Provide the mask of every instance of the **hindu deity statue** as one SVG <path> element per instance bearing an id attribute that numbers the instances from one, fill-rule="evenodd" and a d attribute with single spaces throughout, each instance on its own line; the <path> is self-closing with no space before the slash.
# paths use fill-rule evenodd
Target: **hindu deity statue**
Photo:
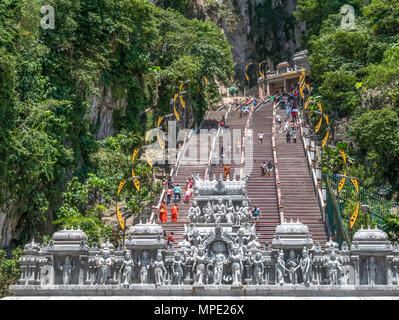
<path id="1" fill-rule="evenodd" d="M 159 252 L 156 259 L 152 264 L 154 271 L 154 276 L 156 285 L 164 285 L 164 280 L 165 276 L 167 273 L 167 271 L 164 264 L 161 251 Z"/>
<path id="2" fill-rule="evenodd" d="M 122 285 L 128 285 L 132 283 L 132 273 L 134 265 L 134 262 L 131 256 L 131 252 L 127 252 L 124 260 L 121 267 L 121 270 L 123 270 L 121 282 L 124 284 Z"/>
<path id="3" fill-rule="evenodd" d="M 66 256 L 63 264 L 59 266 L 59 270 L 62 271 L 63 275 L 63 284 L 65 285 L 69 285 L 71 281 L 71 274 L 75 267 L 74 266 L 71 261 L 71 257 L 70 256 Z"/>
<path id="4" fill-rule="evenodd" d="M 254 259 L 252 256 L 251 260 L 253 267 L 253 283 L 256 284 L 263 284 L 264 265 L 264 261 L 263 261 L 261 252 L 256 252 Z"/>
<path id="5" fill-rule="evenodd" d="M 147 250 L 143 250 L 141 258 L 140 257 L 137 263 L 140 268 L 140 280 L 141 284 L 145 284 L 149 283 L 148 274 L 148 270 L 149 270 L 151 265 L 151 261 L 149 257 L 149 254 Z"/>
<path id="6" fill-rule="evenodd" d="M 194 200 L 193 202 L 193 206 L 191 208 L 190 206 L 188 217 L 190 218 L 191 222 L 195 223 L 199 222 L 199 219 L 201 215 L 201 210 L 198 205 L 197 201 Z"/>

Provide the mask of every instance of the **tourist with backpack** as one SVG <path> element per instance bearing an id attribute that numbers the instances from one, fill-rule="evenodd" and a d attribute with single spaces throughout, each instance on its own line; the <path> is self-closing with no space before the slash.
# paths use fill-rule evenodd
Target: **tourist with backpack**
<path id="1" fill-rule="evenodd" d="M 177 197 L 180 199 L 178 200 L 180 203 L 181 197 L 181 188 L 180 188 L 178 183 L 174 189 L 173 188 L 174 198 L 174 203 L 178 202 L 177 201 Z"/>
<path id="2" fill-rule="evenodd" d="M 260 214 L 260 209 L 255 206 L 252 212 L 252 215 L 253 223 L 257 224 L 259 220 Z"/>

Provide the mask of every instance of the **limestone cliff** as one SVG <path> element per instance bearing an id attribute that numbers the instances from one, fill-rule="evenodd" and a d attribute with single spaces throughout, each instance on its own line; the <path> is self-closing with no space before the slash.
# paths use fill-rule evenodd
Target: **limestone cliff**
<path id="1" fill-rule="evenodd" d="M 268 65 L 268 69 L 274 69 L 275 65 L 283 60 L 289 60 L 293 53 L 301 49 L 300 38 L 302 34 L 306 31 L 306 23 L 302 22 L 298 23 L 292 14 L 296 10 L 297 0 L 190 0 L 188 8 L 185 13 L 186 17 L 204 20 L 210 20 L 221 27 L 232 47 L 236 71 L 239 77 L 243 79 L 245 66 L 250 60 L 255 63 L 250 69 L 251 73 L 255 76 L 257 68 L 256 63 L 262 61 L 266 60 Z M 156 0 L 155 4 L 165 7 L 165 2 L 162 0 Z M 253 79 L 253 84 L 256 79 Z"/>

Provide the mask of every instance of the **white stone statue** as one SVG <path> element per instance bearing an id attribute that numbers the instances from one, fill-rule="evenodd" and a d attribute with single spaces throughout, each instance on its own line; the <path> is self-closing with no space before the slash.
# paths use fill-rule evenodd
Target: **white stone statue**
<path id="1" fill-rule="evenodd" d="M 149 254 L 147 250 L 143 250 L 141 258 L 139 258 L 138 265 L 140 268 L 140 283 L 143 284 L 148 284 L 149 282 L 148 275 L 148 271 L 151 265 L 151 260 L 150 262 Z"/>
<path id="2" fill-rule="evenodd" d="M 250 239 L 250 236 L 245 236 L 245 231 L 243 227 L 241 227 L 238 229 L 236 241 L 241 251 L 241 254 L 244 256 L 247 250 L 247 246 L 246 245 Z"/>
<path id="3" fill-rule="evenodd" d="M 261 246 L 259 242 L 256 240 L 256 236 L 255 232 L 254 232 L 250 234 L 249 238 L 249 242 L 247 244 L 247 249 L 250 250 L 260 250 Z"/>
<path id="4" fill-rule="evenodd" d="M 73 269 L 74 271 L 75 267 L 71 261 L 71 257 L 66 255 L 64 263 L 61 265 L 59 265 L 59 270 L 62 271 L 63 275 L 63 285 L 69 285 L 71 282 L 71 274 Z"/>
<path id="5" fill-rule="evenodd" d="M 255 257 L 251 257 L 251 261 L 253 266 L 253 283 L 255 284 L 259 284 L 259 285 L 263 284 L 264 265 L 264 261 L 263 261 L 261 252 L 257 252 L 255 255 Z"/>
<path id="6" fill-rule="evenodd" d="M 286 263 L 286 266 L 288 270 L 289 280 L 291 284 L 296 284 L 297 282 L 297 270 L 299 267 L 298 259 L 295 257 L 295 253 L 293 249 L 290 249 L 289 254 L 289 256 Z"/>
<path id="7" fill-rule="evenodd" d="M 183 276 L 183 272 L 184 262 L 183 262 L 180 254 L 178 253 L 176 253 L 174 257 L 174 259 L 172 267 L 173 275 L 176 280 L 177 284 L 180 285 L 182 284 Z"/>
<path id="8" fill-rule="evenodd" d="M 190 206 L 188 217 L 190 218 L 191 222 L 196 223 L 198 222 L 201 215 L 201 210 L 198 205 L 197 201 L 194 200 L 193 202 L 193 206 L 191 208 Z"/>
<path id="9" fill-rule="evenodd" d="M 218 223 L 222 222 L 225 218 L 226 212 L 226 207 L 223 203 L 223 202 L 222 198 L 218 198 L 218 201 L 216 205 L 215 204 L 213 208 L 215 215 L 215 222 Z"/>
<path id="10" fill-rule="evenodd" d="M 127 252 L 124 260 L 121 267 L 121 271 L 123 270 L 121 282 L 124 284 L 122 285 L 128 285 L 132 283 L 132 273 L 134 265 L 134 262 L 131 256 L 131 252 Z"/>
<path id="11" fill-rule="evenodd" d="M 208 260 L 204 254 L 204 250 L 200 247 L 194 261 L 192 269 L 193 270 L 194 278 L 194 284 L 200 284 L 200 285 L 204 284 L 205 270 L 205 266 L 208 261 Z"/>
<path id="12" fill-rule="evenodd" d="M 156 285 L 164 285 L 165 273 L 166 275 L 167 271 L 164 265 L 162 254 L 163 253 L 159 252 L 155 261 L 154 261 L 152 265 L 154 269 L 154 276 Z"/>
<path id="13" fill-rule="evenodd" d="M 191 232 L 188 233 L 188 241 L 190 242 L 191 246 L 197 247 L 198 248 L 200 244 L 202 239 L 198 229 L 194 227 Z"/>
<path id="14" fill-rule="evenodd" d="M 284 284 L 284 277 L 285 271 L 289 271 L 288 270 L 285 265 L 284 256 L 284 255 L 283 251 L 280 251 L 277 259 L 276 268 L 276 284 L 279 283 L 282 285 Z"/>
<path id="15" fill-rule="evenodd" d="M 229 199 L 228 202 L 226 209 L 226 217 L 227 223 L 232 224 L 233 224 L 235 217 L 235 211 L 234 206 L 231 199 Z"/>
<path id="16" fill-rule="evenodd" d="M 104 283 L 105 285 L 110 276 L 111 266 L 112 268 L 113 263 L 110 257 L 110 251 L 105 249 L 104 249 L 102 253 L 102 257 L 98 258 L 97 257 L 96 263 L 97 267 L 99 270 L 99 284 L 103 285 Z"/>
<path id="17" fill-rule="evenodd" d="M 223 277 L 223 272 L 224 266 L 227 262 L 223 254 L 220 253 L 216 255 L 214 259 L 215 263 L 213 264 L 215 265 L 214 270 L 214 285 L 220 285 L 222 281 Z"/>
<path id="18" fill-rule="evenodd" d="M 232 253 L 230 258 L 232 263 L 231 265 L 232 273 L 233 285 L 237 285 L 241 284 L 242 272 L 243 272 L 242 255 L 240 254 L 238 245 L 236 244 L 233 248 Z"/>
<path id="19" fill-rule="evenodd" d="M 327 273 L 329 281 L 331 285 L 338 285 L 339 283 L 338 275 L 340 274 L 341 270 L 341 264 L 337 258 L 335 253 L 334 250 L 333 250 L 330 256 L 330 258 L 325 261 L 324 265 L 327 269 Z"/>
<path id="20" fill-rule="evenodd" d="M 242 205 L 240 209 L 240 221 L 250 221 L 251 217 L 251 213 L 249 208 L 248 206 L 248 202 L 245 200 L 243 200 L 242 203 Z"/>
<path id="21" fill-rule="evenodd" d="M 374 256 L 370 256 L 368 264 L 368 284 L 371 285 L 375 285 L 377 272 L 377 265 L 376 265 Z"/>
<path id="22" fill-rule="evenodd" d="M 306 251 L 306 247 L 305 246 L 302 252 L 302 257 L 300 260 L 300 266 L 302 273 L 303 282 L 305 286 L 309 286 L 309 285 L 312 281 L 312 259 L 309 255 L 307 249 Z"/>
<path id="23" fill-rule="evenodd" d="M 209 200 L 207 204 L 203 209 L 205 222 L 206 223 L 211 223 L 215 221 L 215 217 L 212 205 Z"/>

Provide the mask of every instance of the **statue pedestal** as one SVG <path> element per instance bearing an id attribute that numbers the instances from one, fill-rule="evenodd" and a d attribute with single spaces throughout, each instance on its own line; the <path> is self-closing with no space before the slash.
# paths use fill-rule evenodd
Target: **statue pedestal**
<path id="1" fill-rule="evenodd" d="M 247 278 L 249 279 L 245 279 L 245 283 L 248 285 L 252 285 L 252 278 Z"/>
<path id="2" fill-rule="evenodd" d="M 192 279 L 185 279 L 183 280 L 184 284 L 188 285 L 192 283 Z"/>

